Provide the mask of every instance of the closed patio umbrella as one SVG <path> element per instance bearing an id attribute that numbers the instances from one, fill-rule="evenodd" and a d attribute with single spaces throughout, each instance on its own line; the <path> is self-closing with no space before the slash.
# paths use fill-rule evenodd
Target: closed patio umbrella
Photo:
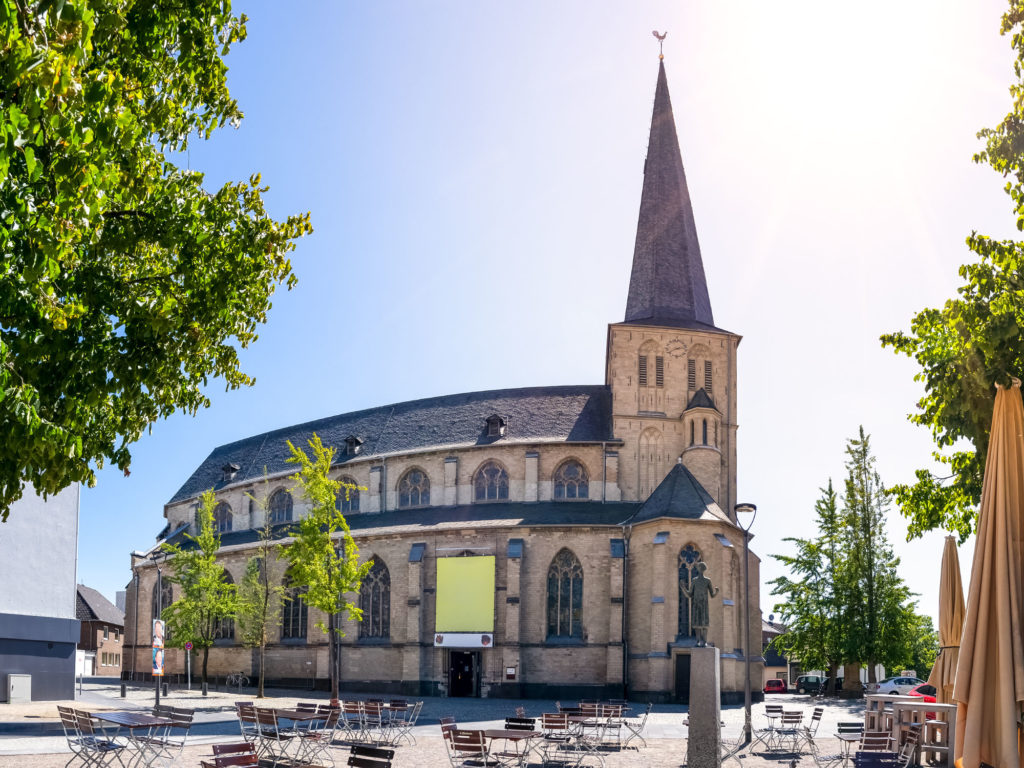
<path id="1" fill-rule="evenodd" d="M 1017 725 L 1024 696 L 1024 586 L 1022 582 L 1024 546 L 1024 412 L 1018 380 L 1010 389 L 997 388 L 976 537 L 976 544 L 967 601 L 967 609 L 953 695 L 958 706 L 954 755 L 959 768 L 978 768 L 982 761 L 996 768 L 1021 768 Z"/>
<path id="2" fill-rule="evenodd" d="M 928 683 L 936 688 L 936 701 L 943 703 L 951 703 L 965 615 L 965 607 L 960 567 L 955 538 L 948 535 L 945 540 L 940 575 L 939 610 L 939 636 L 941 648 L 928 678 Z"/>

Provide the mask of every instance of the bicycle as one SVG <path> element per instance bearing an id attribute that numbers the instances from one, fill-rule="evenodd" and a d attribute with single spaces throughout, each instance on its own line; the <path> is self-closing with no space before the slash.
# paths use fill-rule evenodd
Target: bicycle
<path id="1" fill-rule="evenodd" d="M 249 686 L 249 679 L 243 672 L 229 674 L 226 679 L 226 685 L 229 687 L 236 687 L 240 688 Z"/>

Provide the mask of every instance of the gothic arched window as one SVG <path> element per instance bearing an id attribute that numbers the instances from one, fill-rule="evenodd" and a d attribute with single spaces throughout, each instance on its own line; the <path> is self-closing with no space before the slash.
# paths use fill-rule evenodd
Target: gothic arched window
<path id="1" fill-rule="evenodd" d="M 302 597 L 309 588 L 303 587 L 288 586 L 284 594 L 284 601 L 282 613 L 282 624 L 281 635 L 282 639 L 307 639 L 308 607 Z"/>
<path id="2" fill-rule="evenodd" d="M 390 578 L 389 571 L 383 561 L 375 558 L 373 566 L 363 581 L 360 590 L 359 604 L 363 614 L 359 627 L 359 638 L 390 638 Z"/>
<path id="3" fill-rule="evenodd" d="M 232 513 L 230 505 L 222 501 L 215 506 L 213 513 L 213 527 L 215 531 L 219 533 L 228 532 L 232 531 Z"/>
<path id="4" fill-rule="evenodd" d="M 498 501 L 509 500 L 509 484 L 508 471 L 494 460 L 485 462 L 477 471 L 473 481 L 474 489 L 474 501 Z"/>
<path id="5" fill-rule="evenodd" d="M 398 484 L 399 507 L 417 507 L 429 505 L 430 493 L 430 480 L 422 470 L 414 468 L 406 472 L 401 478 Z"/>
<path id="6" fill-rule="evenodd" d="M 233 618 L 229 617 L 225 617 L 216 621 L 214 625 L 214 640 L 234 640 L 235 632 L 235 623 Z M 225 584 L 234 584 L 233 577 L 224 569 L 222 579 Z"/>
<path id="7" fill-rule="evenodd" d="M 692 637 L 690 601 L 683 592 L 683 587 L 689 588 L 692 579 L 697 573 L 695 566 L 701 559 L 700 552 L 692 544 L 688 544 L 679 552 L 678 563 L 679 600 L 678 633 L 678 638 Z"/>
<path id="8" fill-rule="evenodd" d="M 581 561 L 568 549 L 563 549 L 554 556 L 548 571 L 547 598 L 547 638 L 565 638 L 582 639 L 583 572 Z"/>
<path id="9" fill-rule="evenodd" d="M 553 477 L 554 493 L 554 499 L 587 499 L 589 495 L 589 481 L 588 474 L 584 466 L 578 461 L 571 459 L 561 464 L 556 470 Z"/>
<path id="10" fill-rule="evenodd" d="M 284 489 L 279 489 L 274 492 L 269 501 L 268 507 L 269 521 L 272 524 L 284 523 L 292 521 L 293 507 L 293 501 L 291 493 Z"/>
<path id="11" fill-rule="evenodd" d="M 705 418 L 702 423 L 702 444 L 707 446 L 708 442 L 708 428 L 707 421 Z"/>
<path id="12" fill-rule="evenodd" d="M 170 582 L 165 579 L 162 582 L 162 588 L 158 603 L 158 595 L 155 583 L 153 589 L 152 598 L 151 615 L 153 620 L 160 618 L 162 611 L 170 606 L 173 600 L 172 595 L 172 586 Z"/>
<path id="13" fill-rule="evenodd" d="M 343 513 L 359 512 L 359 508 L 360 499 L 358 486 L 352 478 L 348 477 L 341 477 L 340 481 L 342 485 L 338 492 L 336 502 L 336 508 Z"/>

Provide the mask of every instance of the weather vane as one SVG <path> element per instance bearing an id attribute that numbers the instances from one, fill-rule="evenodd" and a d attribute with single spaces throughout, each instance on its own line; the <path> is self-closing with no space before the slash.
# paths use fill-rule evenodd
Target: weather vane
<path id="1" fill-rule="evenodd" d="M 655 30 L 651 32 L 655 38 L 659 41 L 659 59 L 663 61 L 663 43 L 667 35 L 667 31 L 663 33 L 659 33 L 659 32 Z"/>

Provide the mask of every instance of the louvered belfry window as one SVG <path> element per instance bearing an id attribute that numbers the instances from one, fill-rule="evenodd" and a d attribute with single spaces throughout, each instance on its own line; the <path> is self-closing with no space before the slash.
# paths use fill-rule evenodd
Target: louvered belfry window
<path id="1" fill-rule="evenodd" d="M 696 360 L 692 359 L 688 359 L 688 389 L 692 390 L 696 389 Z"/>
<path id="2" fill-rule="evenodd" d="M 656 387 L 664 387 L 664 358 L 661 356 L 656 356 Z"/>
<path id="3" fill-rule="evenodd" d="M 710 395 L 712 387 L 712 362 L 709 360 L 704 360 L 704 380 L 705 378 L 704 388 L 708 393 Z"/>
<path id="4" fill-rule="evenodd" d="M 638 380 L 639 386 L 647 386 L 648 379 L 647 370 L 647 355 L 640 355 L 639 357 Z"/>

